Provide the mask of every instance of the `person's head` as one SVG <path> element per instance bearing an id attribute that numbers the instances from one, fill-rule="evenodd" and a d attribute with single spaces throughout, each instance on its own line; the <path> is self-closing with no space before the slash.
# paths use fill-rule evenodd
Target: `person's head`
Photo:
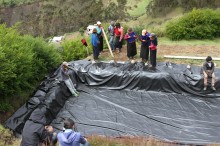
<path id="1" fill-rule="evenodd" d="M 93 28 L 93 33 L 97 33 L 97 29 L 95 28 Z"/>
<path id="2" fill-rule="evenodd" d="M 156 38 L 156 34 L 155 33 L 151 33 L 150 35 L 150 39 L 153 40 Z"/>
<path id="3" fill-rule="evenodd" d="M 67 129 L 74 129 L 75 124 L 73 120 L 69 118 L 68 118 L 64 120 L 64 128 Z"/>
<path id="4" fill-rule="evenodd" d="M 144 28 L 142 31 L 142 36 L 145 36 L 147 32 L 146 28 L 145 30 Z"/>
<path id="5" fill-rule="evenodd" d="M 101 26 L 101 22 L 99 21 L 97 21 L 97 25 L 100 26 Z"/>
<path id="6" fill-rule="evenodd" d="M 206 61 L 207 62 L 211 62 L 212 61 L 212 57 L 211 56 L 207 56 Z"/>
<path id="7" fill-rule="evenodd" d="M 115 22 L 113 21 L 111 21 L 110 25 L 113 26 L 115 26 Z"/>
<path id="8" fill-rule="evenodd" d="M 114 25 L 118 28 L 120 28 L 120 23 L 118 22 Z"/>
<path id="9" fill-rule="evenodd" d="M 67 68 L 68 66 L 68 62 L 64 61 L 62 64 L 64 68 Z"/>
<path id="10" fill-rule="evenodd" d="M 130 33 L 134 32 L 133 31 L 132 28 L 128 28 L 127 32 Z"/>

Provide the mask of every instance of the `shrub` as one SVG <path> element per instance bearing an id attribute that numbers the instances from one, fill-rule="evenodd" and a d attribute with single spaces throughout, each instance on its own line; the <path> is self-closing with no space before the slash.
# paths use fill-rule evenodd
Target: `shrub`
<path id="1" fill-rule="evenodd" d="M 80 39 L 75 39 L 77 40 L 65 41 L 62 43 L 63 51 L 61 53 L 63 60 L 68 61 L 77 60 L 85 58 L 87 56 L 87 52 L 85 46 L 82 45 L 84 44 L 82 44 Z M 89 46 L 89 44 L 90 42 L 88 38 L 87 42 Z M 92 47 L 87 47 L 90 48 Z M 90 51 L 91 53 L 91 48 Z"/>
<path id="2" fill-rule="evenodd" d="M 173 40 L 188 39 L 208 39 L 220 36 L 220 12 L 216 10 L 206 9 L 195 9 L 191 12 L 186 14 L 182 17 L 172 20 L 167 24 L 166 29 L 166 33 L 169 38 Z"/>
<path id="3" fill-rule="evenodd" d="M 4 128 L 1 124 L 0 126 L 0 140 L 1 138 L 0 142 L 0 146 L 15 146 L 20 145 L 20 140 L 15 138 L 13 134 L 13 132 L 8 129 Z"/>
<path id="4" fill-rule="evenodd" d="M 140 36 L 142 34 L 142 30 L 145 28 L 142 26 L 137 26 L 133 28 L 133 29 L 136 34 L 136 35 Z"/>
<path id="5" fill-rule="evenodd" d="M 2 101 L 0 103 L 0 112 L 4 112 L 9 111 L 12 109 L 12 105 L 9 103 Z"/>
<path id="6" fill-rule="evenodd" d="M 56 49 L 44 42 L 42 38 L 34 38 L 28 35 L 22 36 L 17 32 L 16 27 L 8 28 L 4 25 L 0 25 L 0 59 L 1 63 L 0 66 L 1 70 L 0 77 L 0 91 L 1 91 L 0 95 L 1 99 L 15 95 L 19 94 L 19 92 L 35 87 L 36 82 L 42 79 L 49 71 L 57 66 L 61 62 L 61 58 L 59 54 Z"/>

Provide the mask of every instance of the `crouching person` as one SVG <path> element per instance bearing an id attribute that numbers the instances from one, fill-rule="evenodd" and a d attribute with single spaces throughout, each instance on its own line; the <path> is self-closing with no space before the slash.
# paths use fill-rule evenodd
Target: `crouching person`
<path id="1" fill-rule="evenodd" d="M 75 132 L 73 129 L 75 128 L 75 124 L 73 120 L 68 118 L 64 122 L 64 130 L 63 132 L 59 132 L 57 136 L 59 142 L 59 146 L 81 146 L 82 143 L 82 146 L 89 146 L 89 144 L 85 138 L 78 132 Z"/>
<path id="2" fill-rule="evenodd" d="M 204 89 L 202 90 L 207 90 L 208 83 L 208 79 L 209 77 L 212 78 L 211 82 L 211 86 L 212 90 L 216 91 L 214 90 L 216 90 L 214 86 L 215 84 L 215 77 L 214 70 L 215 66 L 213 60 L 212 62 L 212 58 L 213 57 L 209 56 L 206 58 L 206 62 L 203 64 L 203 68 L 204 82 Z"/>
<path id="3" fill-rule="evenodd" d="M 63 80 L 68 88 L 72 94 L 73 95 L 77 97 L 78 95 L 79 97 L 79 92 L 76 90 L 72 81 L 70 78 L 69 74 L 70 74 L 68 66 L 68 63 L 67 62 L 63 62 L 61 70 L 62 74 L 62 76 Z"/>
<path id="4" fill-rule="evenodd" d="M 57 137 L 56 133 L 53 132 L 53 127 L 48 124 L 46 117 L 46 108 L 42 107 L 33 111 L 30 117 L 26 122 L 23 129 L 22 136 L 22 140 L 20 146 L 42 146 L 46 145 L 48 146 L 55 145 L 57 141 Z"/>

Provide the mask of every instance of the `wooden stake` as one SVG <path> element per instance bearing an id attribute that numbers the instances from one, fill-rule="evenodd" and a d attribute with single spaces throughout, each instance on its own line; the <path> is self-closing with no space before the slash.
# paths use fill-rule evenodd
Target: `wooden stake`
<path id="1" fill-rule="evenodd" d="M 112 50 L 110 46 L 105 32 L 103 28 L 102 27 L 102 31 L 104 35 L 105 39 L 109 49 L 111 55 L 114 59 L 114 56 L 112 52 Z"/>

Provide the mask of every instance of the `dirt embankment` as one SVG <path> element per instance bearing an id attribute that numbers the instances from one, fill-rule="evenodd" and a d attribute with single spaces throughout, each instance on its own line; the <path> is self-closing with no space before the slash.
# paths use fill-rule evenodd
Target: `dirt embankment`
<path id="1" fill-rule="evenodd" d="M 5 8 L 0 8 L 0 23 L 6 23 L 8 27 L 13 25 L 17 22 L 21 23 L 20 31 L 25 34 L 30 34 L 36 36 L 42 36 L 46 37 L 56 35 L 62 35 L 67 32 L 71 32 L 79 30 L 80 27 L 85 26 L 91 22 L 94 22 L 94 18 L 100 18 L 102 4 L 91 3 L 93 2 L 93 0 L 89 0 L 85 3 L 84 1 L 78 0 L 73 1 L 71 0 L 66 0 L 64 3 L 63 0 L 47 0 L 49 1 L 44 1 L 21 5 L 20 6 Z"/>
<path id="2" fill-rule="evenodd" d="M 163 58 L 162 59 L 162 61 L 172 61 L 174 60 L 164 59 L 164 55 L 183 56 L 189 56 L 204 57 L 209 56 L 207 55 L 214 57 L 220 57 L 219 55 L 220 53 L 220 47 L 215 45 L 170 45 L 160 44 L 162 45 L 158 45 L 157 55 L 159 59 Z M 127 49 L 125 44 L 122 49 L 122 52 L 120 53 L 117 51 L 114 52 L 114 60 L 117 61 L 126 61 L 128 60 L 127 55 Z M 109 58 L 110 54 L 107 48 L 100 56 L 104 60 Z M 140 56 L 140 45 L 137 45 L 137 55 L 135 56 L 135 60 L 137 61 L 141 61 Z M 184 60 L 182 60 L 182 63 L 184 63 Z M 202 60 L 201 63 L 203 62 Z M 178 63 L 180 63 L 179 61 Z"/>

